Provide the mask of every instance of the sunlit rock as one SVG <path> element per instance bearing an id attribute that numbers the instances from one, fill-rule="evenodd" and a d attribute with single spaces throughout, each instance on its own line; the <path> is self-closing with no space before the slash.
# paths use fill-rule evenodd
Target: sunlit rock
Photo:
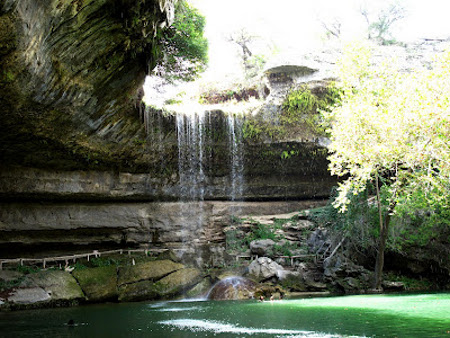
<path id="1" fill-rule="evenodd" d="M 266 280 L 273 277 L 277 277 L 283 275 L 284 269 L 283 267 L 271 259 L 267 257 L 260 257 L 255 260 L 249 265 L 248 270 L 249 275 L 253 276 L 260 280 Z"/>
<path id="2" fill-rule="evenodd" d="M 237 276 L 231 276 L 220 280 L 212 287 L 207 296 L 207 299 L 216 300 L 233 300 L 246 299 L 253 298 L 255 290 L 255 283 L 245 278 Z"/>
<path id="3" fill-rule="evenodd" d="M 45 302 L 50 301 L 51 297 L 43 288 L 37 287 L 31 288 L 18 288 L 8 297 L 8 301 L 12 303 L 19 304 L 29 304 L 41 302 Z"/>

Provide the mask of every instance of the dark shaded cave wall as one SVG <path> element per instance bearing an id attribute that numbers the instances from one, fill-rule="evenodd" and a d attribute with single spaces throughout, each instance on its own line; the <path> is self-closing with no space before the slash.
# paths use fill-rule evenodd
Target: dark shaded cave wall
<path id="1" fill-rule="evenodd" d="M 0 4 L 0 159 L 3 164 L 50 168 L 67 170 L 91 168 L 133 167 L 133 162 L 145 161 L 145 154 L 133 148 L 133 141 L 143 135 L 142 125 L 136 117 L 136 111 L 139 106 L 139 93 L 146 75 L 154 66 L 157 49 L 155 38 L 156 31 L 173 19 L 173 0 L 136 1 L 130 0 L 78 0 L 74 1 L 64 0 L 37 1 L 33 0 L 4 0 Z"/>

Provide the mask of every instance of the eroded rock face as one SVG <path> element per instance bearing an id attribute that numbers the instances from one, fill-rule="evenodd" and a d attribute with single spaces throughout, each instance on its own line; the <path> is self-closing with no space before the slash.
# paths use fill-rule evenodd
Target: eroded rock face
<path id="1" fill-rule="evenodd" d="M 214 212 L 220 202 L 185 205 L 159 202 L 179 201 L 185 191 L 196 187 L 198 180 L 185 186 L 181 182 L 180 148 L 177 142 L 176 116 L 169 116 L 157 126 L 153 120 L 150 124 L 162 133 L 157 135 L 141 122 L 139 92 L 145 76 L 154 67 L 158 30 L 173 19 L 173 0 L 136 0 L 58 1 L 6 0 L 0 4 L 0 97 L 1 103 L 0 128 L 0 252 L 3 257 L 14 257 L 23 252 L 44 255 L 64 250 L 68 252 L 141 245 L 178 247 L 183 243 L 207 247 L 204 252 L 215 253 L 213 259 L 223 261 L 223 214 L 219 216 Z M 255 201 L 304 199 L 326 197 L 335 181 L 328 174 L 324 148 L 314 142 L 275 142 L 271 144 L 247 142 L 241 145 L 245 156 L 239 163 L 245 183 L 239 196 L 233 196 L 235 185 L 230 174 L 237 165 L 230 160 L 233 156 L 227 123 L 228 119 L 221 110 L 208 115 L 208 136 L 214 131 L 204 156 L 201 200 L 210 201 L 242 199 Z M 228 209 L 226 217 L 252 207 L 240 205 L 235 211 Z M 285 159 L 280 155 L 288 148 L 298 155 Z"/>
<path id="2" fill-rule="evenodd" d="M 47 166 L 78 168 L 101 159 L 114 162 L 112 154 L 118 157 L 117 164 L 130 155 L 133 139 L 143 134 L 143 128 L 133 112 L 146 74 L 154 67 L 156 46 L 154 37 L 158 29 L 173 19 L 173 0 L 138 1 L 134 0 L 62 1 L 5 0 L 0 6 L 0 55 L 2 59 L 0 66 L 0 94 L 2 109 L 0 116 L 2 145 L 0 154 L 3 163 L 8 162 L 36 166 Z"/>
<path id="3" fill-rule="evenodd" d="M 2 258 L 15 258 L 19 255 L 36 252 L 39 257 L 55 256 L 55 252 L 88 252 L 110 248 L 145 246 L 151 248 L 158 247 L 175 248 L 192 247 L 197 248 L 204 247 L 203 264 L 218 265 L 223 261 L 225 236 L 224 228 L 231 223 L 231 215 L 269 214 L 275 211 L 282 213 L 318 205 L 317 201 L 283 202 L 210 202 L 123 203 L 0 203 L 0 250 Z"/>

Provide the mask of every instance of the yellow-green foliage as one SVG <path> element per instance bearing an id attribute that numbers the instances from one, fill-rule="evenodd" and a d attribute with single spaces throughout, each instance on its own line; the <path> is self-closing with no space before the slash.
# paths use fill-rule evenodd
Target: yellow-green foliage
<path id="1" fill-rule="evenodd" d="M 292 90 L 286 97 L 283 103 L 278 123 L 264 119 L 260 116 L 252 117 L 248 117 L 243 126 L 243 132 L 244 138 L 257 141 L 263 141 L 262 138 L 273 140 L 279 140 L 287 137 L 292 138 L 304 138 L 320 136 L 325 134 L 327 127 L 323 122 L 322 115 L 322 111 L 329 111 L 331 107 L 340 103 L 341 91 L 332 83 L 325 88 L 321 88 L 314 90 L 314 94 L 308 87 L 304 86 Z"/>
<path id="2" fill-rule="evenodd" d="M 290 92 L 287 96 L 283 104 L 283 110 L 294 116 L 299 114 L 306 113 L 315 112 L 320 104 L 322 102 L 306 87 L 302 87 Z"/>
<path id="3" fill-rule="evenodd" d="M 347 178 L 340 186 L 336 205 L 344 211 L 348 203 L 348 192 L 358 193 L 365 189 L 366 185 L 380 173 L 389 173 L 390 182 L 391 202 L 403 203 L 402 196 L 409 196 L 415 191 L 422 191 L 429 201 L 438 200 L 449 193 L 450 167 L 450 149 L 448 145 L 450 141 L 450 52 L 446 52 L 437 59 L 430 69 L 422 69 L 409 73 L 400 72 L 393 64 L 373 67 L 368 63 L 370 52 L 358 46 L 346 49 L 341 66 L 345 97 L 341 106 L 336 108 L 328 117 L 331 124 L 330 167 L 332 174 Z"/>
<path id="4" fill-rule="evenodd" d="M 325 89 L 317 90 L 313 93 L 308 87 L 303 86 L 291 91 L 286 97 L 282 107 L 282 113 L 280 119 L 281 123 L 285 125 L 293 125 L 301 123 L 305 124 L 313 133 L 320 134 L 324 134 L 325 132 L 326 126 L 324 126 L 321 114 L 322 111 L 329 111 L 330 108 L 340 102 L 341 91 L 335 87 L 334 84 L 332 84 Z"/>

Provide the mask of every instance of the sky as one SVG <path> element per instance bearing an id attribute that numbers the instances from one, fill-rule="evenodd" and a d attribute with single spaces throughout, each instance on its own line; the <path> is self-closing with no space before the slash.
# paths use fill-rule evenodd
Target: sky
<path id="1" fill-rule="evenodd" d="M 325 21 L 338 16 L 343 24 L 343 40 L 349 40 L 361 37 L 364 32 L 364 24 L 363 17 L 358 13 L 361 3 L 365 2 L 372 6 L 382 6 L 390 0 L 258 0 L 189 0 L 206 17 L 207 23 L 205 34 L 209 40 L 210 46 L 210 72 L 216 76 L 222 76 L 238 67 L 237 49 L 227 39 L 233 31 L 245 28 L 249 33 L 260 36 L 265 45 L 276 46 L 279 53 L 293 53 L 300 54 L 322 46 L 324 42 L 324 31 L 319 20 Z M 395 28 L 396 37 L 403 41 L 425 37 L 450 37 L 450 0 L 405 0 L 400 1 L 407 10 L 407 17 L 399 22 Z"/>
<path id="2" fill-rule="evenodd" d="M 366 35 L 366 25 L 359 11 L 360 6 L 366 3 L 370 8 L 383 7 L 394 0 L 187 0 L 206 17 L 205 35 L 209 42 L 209 62 L 208 69 L 202 76 L 202 80 L 209 85 L 221 83 L 226 87 L 229 83 L 233 83 L 242 73 L 237 46 L 229 41 L 230 34 L 238 30 L 244 29 L 250 34 L 256 36 L 253 52 L 257 54 L 264 54 L 271 64 L 287 60 L 295 62 L 297 57 L 324 47 L 329 41 L 325 37 L 321 21 L 328 21 L 336 17 L 342 22 L 342 41 L 354 40 Z M 398 0 L 407 9 L 407 16 L 394 26 L 396 39 L 403 41 L 408 41 L 420 38 L 450 38 L 450 0 Z M 164 101 L 161 92 L 152 92 L 150 84 L 145 84 L 146 102 L 159 100 Z M 196 90 L 193 85 L 182 86 L 181 91 Z M 169 96 L 178 90 L 167 88 Z"/>

